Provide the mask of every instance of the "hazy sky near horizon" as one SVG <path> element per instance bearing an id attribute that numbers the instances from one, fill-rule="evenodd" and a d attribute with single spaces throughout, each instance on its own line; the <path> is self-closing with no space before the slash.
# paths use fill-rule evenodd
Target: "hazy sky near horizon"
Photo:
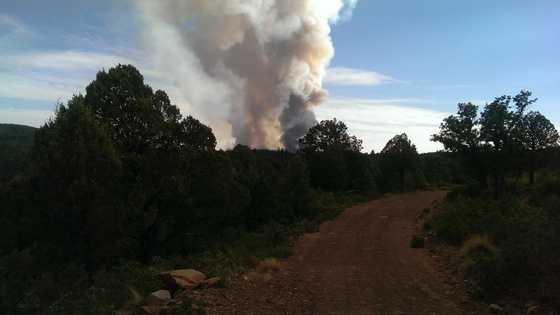
<path id="1" fill-rule="evenodd" d="M 523 89 L 530 89 L 540 101 L 532 108 L 542 112 L 558 125 L 560 118 L 560 1 L 556 0 L 479 0 L 461 1 L 439 0 L 360 0 L 350 20 L 332 26 L 332 36 L 336 53 L 324 83 L 330 95 L 328 101 L 315 110 L 320 119 L 336 117 L 346 122 L 352 132 L 364 139 L 365 149 L 379 151 L 393 135 L 406 131 L 422 152 L 437 150 L 440 146 L 429 141 L 429 135 L 436 132 L 441 119 L 455 111 L 457 102 L 471 101 L 481 105 L 502 94 L 514 94 Z M 52 112 L 57 102 L 63 102 L 72 94 L 81 92 L 98 70 L 120 63 L 132 63 L 139 67 L 150 84 L 157 88 L 167 89 L 170 82 L 162 82 L 151 76 L 148 54 L 139 43 L 139 23 L 131 6 L 131 0 L 50 0 L 9 0 L 0 2 L 0 121 L 39 126 Z M 173 101 L 179 105 L 181 101 L 170 92 Z"/>

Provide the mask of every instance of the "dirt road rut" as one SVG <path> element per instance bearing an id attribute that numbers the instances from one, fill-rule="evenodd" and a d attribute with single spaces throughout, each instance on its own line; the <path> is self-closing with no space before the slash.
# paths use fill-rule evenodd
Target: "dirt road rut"
<path id="1" fill-rule="evenodd" d="M 282 263 L 282 268 L 270 281 L 251 281 L 240 279 L 227 289 L 214 289 L 203 292 L 201 298 L 209 304 L 209 314 L 326 314 L 363 315 L 428 314 L 479 314 L 458 287 L 450 284 L 450 279 L 441 269 L 428 250 L 412 249 L 409 244 L 415 229 L 415 222 L 421 212 L 443 198 L 444 192 L 425 191 L 389 196 L 350 208 L 335 220 L 322 225 L 319 233 L 305 235 L 296 245 L 294 255 Z"/>

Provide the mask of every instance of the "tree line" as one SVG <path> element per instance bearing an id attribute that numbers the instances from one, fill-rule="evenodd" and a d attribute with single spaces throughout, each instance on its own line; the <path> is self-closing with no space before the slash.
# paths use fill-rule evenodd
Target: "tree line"
<path id="1" fill-rule="evenodd" d="M 522 91 L 514 96 L 504 95 L 485 105 L 479 115 L 479 107 L 471 103 L 459 103 L 457 114 L 446 118 L 441 125 L 439 133 L 433 136 L 432 140 L 443 144 L 446 150 L 457 153 L 474 176 L 479 186 L 479 190 L 486 191 L 491 183 L 496 199 L 507 190 L 515 190 L 518 182 L 524 172 L 528 172 L 530 184 L 534 184 L 536 171 L 551 165 L 552 157 L 556 155 L 558 147 L 559 135 L 555 127 L 544 115 L 537 111 L 528 111 L 529 107 L 538 100 L 532 98 L 532 93 L 528 91 Z M 512 182 L 508 184 L 505 178 L 512 178 Z"/>

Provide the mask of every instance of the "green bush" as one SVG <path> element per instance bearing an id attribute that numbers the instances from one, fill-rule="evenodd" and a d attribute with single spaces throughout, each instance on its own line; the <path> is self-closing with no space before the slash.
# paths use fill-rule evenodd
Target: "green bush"
<path id="1" fill-rule="evenodd" d="M 559 231 L 560 221 L 555 211 L 528 205 L 516 197 L 512 196 L 498 200 L 466 197 L 462 193 L 446 200 L 442 206 L 441 211 L 429 223 L 441 238 L 453 245 L 462 246 L 461 254 L 464 259 L 464 266 L 468 276 L 477 281 L 484 296 L 488 297 L 501 292 L 506 288 L 522 288 L 527 291 L 552 278 L 553 271 L 560 266 L 560 235 Z"/>
<path id="2" fill-rule="evenodd" d="M 503 267 L 503 261 L 497 247 L 486 236 L 474 235 L 464 243 L 461 249 L 461 255 L 463 259 L 462 267 L 469 276 L 477 281 L 483 289 L 480 293 L 485 293 L 501 286 L 504 282 L 502 269 Z"/>

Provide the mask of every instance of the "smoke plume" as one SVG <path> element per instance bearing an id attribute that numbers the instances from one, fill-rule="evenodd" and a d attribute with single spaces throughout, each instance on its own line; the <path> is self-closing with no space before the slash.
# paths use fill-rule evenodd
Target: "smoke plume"
<path id="1" fill-rule="evenodd" d="M 260 148 L 295 150 L 298 139 L 316 122 L 312 107 L 321 103 L 327 95 L 321 85 L 326 69 L 335 52 L 330 37 L 330 25 L 341 19 L 348 17 L 358 0 L 138 0 L 137 5 L 143 27 L 143 38 L 160 78 L 165 78 L 174 89 L 171 93 L 186 102 L 181 109 L 199 117 L 213 127 L 222 147 L 238 143 Z"/>

